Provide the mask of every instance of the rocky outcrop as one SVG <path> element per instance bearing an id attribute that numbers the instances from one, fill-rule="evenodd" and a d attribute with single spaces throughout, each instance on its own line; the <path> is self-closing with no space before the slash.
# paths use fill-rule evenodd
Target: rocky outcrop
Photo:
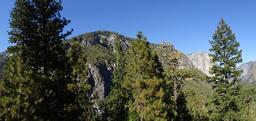
<path id="1" fill-rule="evenodd" d="M 101 55 L 98 59 L 92 58 L 93 59 L 88 58 L 87 60 L 88 70 L 88 77 L 87 81 L 90 83 L 91 87 L 89 94 L 91 100 L 102 100 L 109 94 L 111 86 L 112 73 L 115 65 L 113 60 L 114 56 L 115 48 L 115 43 L 118 39 L 119 40 L 121 41 L 121 45 L 124 51 L 126 51 L 129 47 L 129 43 L 134 40 L 134 39 L 127 37 L 124 36 L 114 32 L 102 31 L 98 31 L 96 32 L 86 33 L 82 35 L 80 35 L 71 39 L 70 42 L 74 41 L 78 41 L 79 42 L 87 48 L 89 52 L 87 55 L 93 57 L 98 56 L 96 55 Z M 164 51 L 163 50 L 159 45 L 155 44 L 150 44 L 152 47 L 161 52 L 159 55 L 160 60 L 162 64 L 164 64 L 166 60 L 161 59 L 161 58 L 164 54 L 171 53 L 174 51 L 178 51 L 181 55 L 181 66 L 186 67 L 193 67 L 193 64 L 187 56 L 174 48 L 168 49 Z M 99 46 L 101 47 L 91 48 L 94 46 Z M 95 51 L 95 49 L 100 49 L 99 51 Z M 99 52 L 98 54 L 95 52 Z"/>
<path id="2" fill-rule="evenodd" d="M 95 100 L 94 99 L 98 100 L 102 100 L 109 94 L 110 90 L 112 74 L 113 68 L 112 70 L 112 66 L 107 63 L 102 64 L 98 63 L 100 64 L 94 64 L 96 65 L 89 64 L 89 68 L 88 81 L 90 84 L 91 88 L 89 94 L 91 100 Z"/>
<path id="3" fill-rule="evenodd" d="M 208 53 L 204 52 L 198 52 L 190 54 L 189 53 L 188 57 L 196 68 L 197 68 L 205 74 L 209 76 L 211 76 L 209 72 L 210 70 L 211 65 L 211 61 Z M 239 66 L 237 69 L 238 70 L 242 71 L 241 77 L 240 78 L 243 84 L 244 83 L 256 83 L 256 61 L 250 61 L 252 62 L 245 63 Z"/>
<path id="4" fill-rule="evenodd" d="M 86 82 L 87 81 L 89 82 L 90 86 L 89 96 L 92 101 L 98 101 L 102 100 L 109 94 L 111 86 L 112 74 L 114 66 L 115 65 L 113 59 L 114 61 L 115 44 L 118 39 L 119 41 L 120 39 L 123 50 L 127 50 L 129 46 L 129 42 L 133 40 L 132 39 L 119 34 L 114 32 L 102 31 L 95 31 L 97 32 L 86 33 L 73 38 L 69 40 L 70 42 L 74 41 L 78 41 L 80 43 L 85 47 L 86 51 L 88 70 L 88 74 Z"/>
<path id="5" fill-rule="evenodd" d="M 239 70 L 243 71 L 241 77 L 242 82 L 245 83 L 256 83 L 256 61 L 252 61 L 247 63 L 241 65 L 241 66 L 238 67 L 238 71 Z"/>
<path id="6" fill-rule="evenodd" d="M 189 57 L 182 53 L 181 54 L 181 58 L 180 63 L 181 61 L 181 66 L 186 67 L 192 68 L 196 67 L 193 63 Z"/>
<path id="7" fill-rule="evenodd" d="M 210 76 L 210 73 L 209 73 L 211 65 L 212 65 L 211 62 L 210 58 L 208 53 L 204 52 L 198 52 L 190 54 L 189 53 L 188 57 L 195 67 L 196 67 L 201 71 L 208 76 Z"/>
<path id="8" fill-rule="evenodd" d="M 114 32 L 104 31 L 95 31 L 97 32 L 93 32 L 82 34 L 78 36 L 71 39 L 71 40 L 80 41 L 80 43 L 87 46 L 100 45 L 105 47 L 109 49 L 110 50 L 114 50 L 115 44 L 116 41 L 119 40 L 121 41 L 121 45 L 125 51 L 128 48 L 129 44 L 130 41 L 134 39 L 127 37 L 126 37 L 120 34 Z"/>
<path id="9" fill-rule="evenodd" d="M 159 57 L 160 63 L 163 65 L 161 66 L 166 66 L 166 65 L 170 58 L 166 58 L 167 55 L 179 54 L 180 56 L 180 67 L 184 68 L 182 67 L 194 68 L 194 65 L 193 64 L 187 56 L 173 47 L 173 45 L 169 43 L 165 43 L 158 45 L 154 45 L 154 48 L 157 53 Z"/>

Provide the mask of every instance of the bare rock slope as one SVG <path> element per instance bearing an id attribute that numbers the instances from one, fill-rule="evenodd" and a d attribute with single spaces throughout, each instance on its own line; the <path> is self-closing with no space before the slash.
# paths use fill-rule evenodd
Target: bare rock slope
<path id="1" fill-rule="evenodd" d="M 210 74 L 209 72 L 212 64 L 208 53 L 204 52 L 197 52 L 195 53 L 194 53 L 187 55 L 195 67 L 197 68 L 205 74 L 209 76 L 210 76 Z M 239 66 L 237 69 L 242 71 L 242 74 L 240 78 L 243 84 L 244 83 L 250 84 L 252 83 L 256 83 L 256 61 L 250 61 L 252 62 L 245 63 Z"/>
<path id="2" fill-rule="evenodd" d="M 256 83 L 256 61 L 252 61 L 247 63 L 241 65 L 241 66 L 238 67 L 238 71 L 239 70 L 243 71 L 241 76 L 241 80 L 245 83 Z"/>
<path id="3" fill-rule="evenodd" d="M 198 52 L 190 54 L 189 53 L 188 57 L 195 67 L 196 67 L 201 71 L 208 76 L 210 76 L 210 73 L 209 73 L 211 65 L 211 61 L 208 53 L 204 52 Z"/>

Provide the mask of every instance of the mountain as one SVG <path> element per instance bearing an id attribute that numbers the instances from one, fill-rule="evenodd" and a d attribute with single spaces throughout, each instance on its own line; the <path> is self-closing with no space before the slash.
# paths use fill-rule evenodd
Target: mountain
<path id="1" fill-rule="evenodd" d="M 90 32 L 72 38 L 67 41 L 71 46 L 73 42 L 79 42 L 83 46 L 86 51 L 87 58 L 88 74 L 85 80 L 80 81 L 86 81 L 90 83 L 91 87 L 89 95 L 91 99 L 102 100 L 109 94 L 110 90 L 111 82 L 113 74 L 112 73 L 115 67 L 115 44 L 116 40 L 121 40 L 121 45 L 124 51 L 128 49 L 131 41 L 134 41 L 134 39 L 120 34 L 115 32 L 103 31 L 98 31 L 94 32 Z M 166 49 L 167 45 L 163 44 L 159 45 L 160 44 L 154 44 L 150 43 L 151 47 L 156 51 L 159 56 L 159 60 L 164 67 L 167 61 L 162 57 L 167 54 L 175 51 L 181 53 L 181 67 L 190 68 L 196 68 L 205 74 L 205 75 L 210 76 L 209 69 L 210 71 L 211 62 L 208 53 L 204 52 L 198 52 L 186 55 L 172 47 L 171 49 Z M 256 61 L 247 63 L 241 65 L 238 69 L 243 71 L 241 78 L 243 82 L 248 83 L 256 83 Z M 4 52 L 0 54 L 0 72 L 2 72 L 6 57 Z"/>
<path id="2" fill-rule="evenodd" d="M 90 86 L 90 90 L 89 95 L 91 100 L 103 100 L 109 94 L 110 90 L 111 82 L 113 74 L 113 71 L 115 67 L 115 43 L 118 39 L 119 40 L 121 41 L 121 45 L 124 51 L 126 51 L 129 47 L 131 41 L 134 41 L 134 39 L 120 34 L 115 32 L 105 31 L 98 31 L 94 32 L 91 32 L 82 34 L 78 36 L 72 38 L 66 41 L 66 43 L 70 45 L 71 47 L 73 42 L 77 42 L 85 49 L 86 55 L 86 61 L 85 63 L 88 68 L 88 75 L 87 75 L 85 80 L 79 80 L 89 82 Z M 169 49 L 165 48 L 171 46 L 165 46 L 164 44 L 160 44 L 164 46 L 161 46 L 157 44 L 150 43 L 150 46 L 156 51 L 159 56 L 159 59 L 162 65 L 164 66 L 168 60 L 164 60 L 163 56 L 169 53 L 171 53 L 175 51 L 180 53 L 181 55 L 181 67 L 195 68 L 193 64 L 187 56 L 173 47 Z M 2 70 L 5 62 L 5 57 L 6 59 L 5 53 L 0 53 L 0 72 Z"/>
<path id="3" fill-rule="evenodd" d="M 104 31 L 95 31 L 97 32 L 93 32 L 82 34 L 76 37 L 70 39 L 68 42 L 71 46 L 73 42 L 77 42 L 82 45 L 85 50 L 87 59 L 86 57 L 87 62 L 85 63 L 88 67 L 88 74 L 86 79 L 80 81 L 84 81 L 89 82 L 90 86 L 90 91 L 89 95 L 91 100 L 102 100 L 109 94 L 110 90 L 111 83 L 112 77 L 112 73 L 115 67 L 114 59 L 115 59 L 114 53 L 115 51 L 115 44 L 116 40 L 120 40 L 122 48 L 126 51 L 127 50 L 129 46 L 129 42 L 133 40 L 133 39 L 114 32 Z"/>
<path id="4" fill-rule="evenodd" d="M 238 69 L 239 70 L 243 71 L 242 75 L 241 76 L 242 81 L 245 83 L 256 83 L 256 61 L 250 61 L 252 62 L 245 63 L 239 66 Z"/>
<path id="5" fill-rule="evenodd" d="M 190 60 L 193 64 L 193 65 L 203 72 L 205 74 L 208 76 L 210 76 L 210 73 L 209 73 L 211 65 L 211 61 L 208 53 L 204 52 L 198 52 L 194 53 L 187 55 Z"/>
<path id="6" fill-rule="evenodd" d="M 76 37 L 70 39 L 68 42 L 72 45 L 72 42 L 79 42 L 86 50 L 88 70 L 88 74 L 87 79 L 81 81 L 87 81 L 89 82 L 91 86 L 90 93 L 89 95 L 92 100 L 102 100 L 109 94 L 112 77 L 112 73 L 115 67 L 114 57 L 115 48 L 115 44 L 116 40 L 121 40 L 121 45 L 124 51 L 126 51 L 129 47 L 131 41 L 134 41 L 134 39 L 129 37 L 125 37 L 125 36 L 115 32 L 103 31 L 95 31 L 97 32 L 93 32 L 82 34 Z M 162 57 L 162 56 L 168 53 L 172 53 L 173 51 L 177 51 L 182 54 L 181 55 L 181 66 L 186 67 L 190 67 L 188 68 L 194 67 L 192 63 L 188 57 L 174 48 L 172 48 L 168 50 L 165 49 L 165 46 L 161 46 L 157 44 L 150 43 L 151 47 L 156 51 L 159 56 L 159 59 L 163 67 L 166 61 Z"/>
<path id="7" fill-rule="evenodd" d="M 196 68 L 197 68 L 201 71 L 208 76 L 210 76 L 210 73 L 209 73 L 211 65 L 211 61 L 208 53 L 204 52 L 197 52 L 187 55 L 190 60 Z M 252 83 L 256 83 L 256 61 L 250 61 L 252 62 L 245 63 L 239 66 L 237 69 L 243 71 L 242 74 L 240 78 L 242 81 L 242 83 L 250 84 Z"/>
<path id="8" fill-rule="evenodd" d="M 115 67 L 115 60 L 114 62 L 115 56 L 114 54 L 115 50 L 115 44 L 116 40 L 121 40 L 121 46 L 125 52 L 129 47 L 130 42 L 135 40 L 133 38 L 127 37 L 118 33 L 114 32 L 106 31 L 97 31 L 95 32 L 91 32 L 79 35 L 68 40 L 67 43 L 70 43 L 71 46 L 74 41 L 78 42 L 83 46 L 86 51 L 87 58 L 88 74 L 86 79 L 80 81 L 86 81 L 90 83 L 91 87 L 90 94 L 89 94 L 91 99 L 102 100 L 109 94 L 112 77 L 112 73 Z M 184 54 L 173 47 L 172 49 L 165 49 L 165 44 L 161 44 L 161 46 L 158 44 L 154 44 L 150 43 L 151 47 L 156 51 L 159 56 L 159 60 L 164 67 L 167 60 L 164 60 L 163 56 L 169 53 L 176 51 L 181 54 L 181 67 L 196 68 L 205 74 L 205 75 L 210 76 L 209 69 L 210 71 L 211 62 L 208 53 L 204 52 L 198 52 L 187 55 Z M 241 78 L 243 82 L 248 83 L 256 83 L 256 60 L 255 62 L 251 62 L 241 65 L 238 69 L 243 71 Z M 2 73 L 3 68 L 5 61 L 6 56 L 5 52 L 0 53 L 0 72 Z"/>

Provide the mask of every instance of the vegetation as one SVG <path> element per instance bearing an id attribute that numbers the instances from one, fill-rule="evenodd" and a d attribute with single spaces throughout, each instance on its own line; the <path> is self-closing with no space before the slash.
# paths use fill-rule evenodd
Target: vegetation
<path id="1" fill-rule="evenodd" d="M 3 78 L 3 70 L 5 63 L 6 60 L 5 53 L 0 53 L 0 80 L 4 79 Z"/>
<path id="2" fill-rule="evenodd" d="M 146 39 L 140 31 L 137 35 L 137 39 L 131 43 L 131 47 L 128 49 L 127 56 L 127 63 L 125 67 L 126 73 L 124 77 L 124 82 L 122 85 L 126 92 L 128 96 L 129 100 L 127 105 L 129 112 L 137 115 L 136 119 L 145 120 L 151 120 L 155 119 L 162 120 L 166 119 L 166 112 L 164 109 L 164 90 L 160 85 L 163 83 L 160 79 L 162 75 L 161 67 L 156 55 L 152 51 Z M 135 120 L 134 117 L 129 116 L 129 120 Z"/>
<path id="3" fill-rule="evenodd" d="M 115 57 L 116 55 L 115 62 L 116 66 L 113 72 L 112 86 L 111 91 L 107 99 L 107 104 L 106 102 L 103 108 L 104 110 L 104 119 L 110 121 L 118 121 L 122 120 L 127 119 L 128 111 L 126 107 L 125 106 L 128 100 L 127 94 L 121 86 L 123 82 L 125 73 L 125 71 L 123 70 L 125 66 L 125 54 L 121 45 L 121 41 L 120 40 L 116 40 L 115 49 Z"/>
<path id="4" fill-rule="evenodd" d="M 213 84 L 214 91 L 213 98 L 211 102 L 209 102 L 213 104 L 213 108 L 210 113 L 210 119 L 212 120 L 221 121 L 219 120 L 228 121 L 233 121 L 238 120 L 239 116 L 238 114 L 240 109 L 239 106 L 238 101 L 240 93 L 240 89 L 239 78 L 241 74 L 241 72 L 236 70 L 236 67 L 238 63 L 242 62 L 241 54 L 242 50 L 239 50 L 239 45 L 241 45 L 237 41 L 229 26 L 225 23 L 223 19 L 220 22 L 218 27 L 213 36 L 213 40 L 209 41 L 212 47 L 210 50 L 213 54 L 210 54 L 212 61 L 214 64 L 212 68 L 211 69 L 211 74 L 213 75 L 210 79 L 210 80 Z"/>
<path id="5" fill-rule="evenodd" d="M 65 39 L 72 31 L 63 32 L 64 27 L 71 22 L 60 15 L 62 8 L 61 2 L 57 0 L 15 0 L 15 6 L 11 13 L 10 25 L 11 29 L 9 33 L 11 45 L 0 59 L 1 76 L 0 87 L 0 120 L 7 121 L 119 121 L 238 121 L 252 121 L 256 120 L 256 90 L 255 85 L 240 85 L 239 80 L 241 72 L 236 69 L 237 64 L 242 62 L 240 46 L 229 26 L 222 19 L 220 22 L 210 42 L 211 48 L 210 48 L 213 65 L 211 69 L 211 76 L 209 77 L 193 67 L 185 67 L 181 65 L 181 61 L 184 55 L 176 50 L 172 44 L 150 44 L 142 32 L 138 32 L 136 39 L 128 38 L 113 32 L 99 31 L 78 36 L 67 41 Z M 90 65 L 97 65 L 97 64 L 106 66 L 107 75 L 111 77 L 111 84 L 104 82 L 90 82 L 91 78 L 95 78 L 100 81 L 100 77 L 94 77 L 93 73 L 99 73 L 98 76 L 105 76 L 96 70 L 90 69 Z M 99 100 L 92 99 L 92 91 L 96 90 L 95 87 L 99 83 L 110 86 L 111 90 L 109 94 L 104 94 L 104 100 Z M 105 86 L 101 91 L 105 90 Z"/>

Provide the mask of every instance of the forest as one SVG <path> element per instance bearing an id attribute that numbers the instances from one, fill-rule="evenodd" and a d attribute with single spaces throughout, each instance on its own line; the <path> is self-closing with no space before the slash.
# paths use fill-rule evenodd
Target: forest
<path id="1" fill-rule="evenodd" d="M 220 19 L 219 24 L 209 40 L 211 65 L 209 75 L 205 74 L 199 69 L 185 61 L 187 57 L 182 52 L 178 51 L 172 43 L 153 44 L 148 41 L 146 36 L 140 31 L 137 33 L 136 38 L 132 38 L 124 36 L 118 33 L 106 31 L 99 31 L 82 34 L 70 39 L 66 38 L 72 34 L 73 29 L 65 31 L 65 27 L 73 21 L 60 15 L 63 8 L 61 1 L 57 0 L 16 0 L 14 7 L 10 14 L 10 31 L 8 31 L 10 45 L 6 51 L 0 54 L 0 121 L 256 121 L 256 87 L 254 84 L 242 83 L 241 78 L 242 71 L 238 69 L 238 65 L 242 63 L 242 51 L 234 33 L 224 19 Z"/>

